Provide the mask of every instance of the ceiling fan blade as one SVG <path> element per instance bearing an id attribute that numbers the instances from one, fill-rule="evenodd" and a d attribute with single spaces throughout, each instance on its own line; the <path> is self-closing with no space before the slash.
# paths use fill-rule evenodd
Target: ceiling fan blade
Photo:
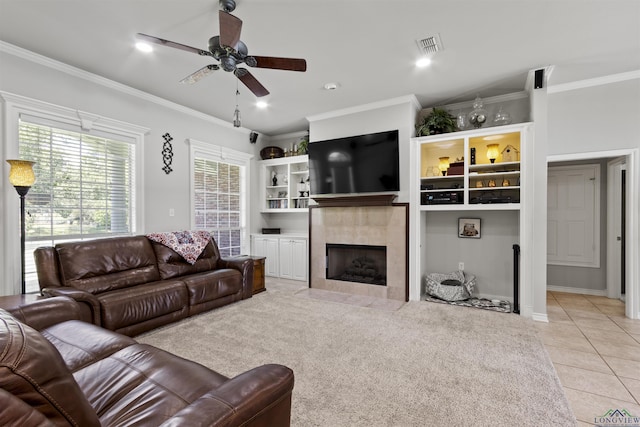
<path id="1" fill-rule="evenodd" d="M 268 95 L 269 91 L 247 70 L 243 68 L 239 68 L 234 71 L 235 76 L 257 97 L 260 97 Z"/>
<path id="2" fill-rule="evenodd" d="M 242 27 L 242 20 L 220 9 L 219 13 L 220 35 L 220 45 L 223 46 L 234 48 L 240 40 L 240 36 Z"/>
<path id="3" fill-rule="evenodd" d="M 144 40 L 148 42 L 166 46 L 178 49 L 189 52 L 195 53 L 202 56 L 212 56 L 212 53 L 206 50 L 201 49 L 178 43 L 152 36 L 141 33 L 137 33 L 137 38 Z"/>
<path id="4" fill-rule="evenodd" d="M 212 64 L 204 67 L 200 69 L 179 81 L 180 83 L 187 84 L 192 84 L 197 82 L 201 79 L 219 69 L 219 65 Z"/>
<path id="5" fill-rule="evenodd" d="M 273 57 L 261 56 L 252 56 L 256 61 L 255 67 L 261 68 L 282 69 L 280 70 L 298 71 L 302 72 L 306 71 L 306 59 L 286 58 Z"/>

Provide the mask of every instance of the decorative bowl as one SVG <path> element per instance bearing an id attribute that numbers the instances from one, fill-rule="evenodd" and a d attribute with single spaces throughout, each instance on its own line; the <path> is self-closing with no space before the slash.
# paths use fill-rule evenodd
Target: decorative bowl
<path id="1" fill-rule="evenodd" d="M 283 157 L 284 155 L 284 151 L 282 148 L 275 146 L 269 146 L 264 148 L 260 151 L 260 155 L 263 160 Z"/>

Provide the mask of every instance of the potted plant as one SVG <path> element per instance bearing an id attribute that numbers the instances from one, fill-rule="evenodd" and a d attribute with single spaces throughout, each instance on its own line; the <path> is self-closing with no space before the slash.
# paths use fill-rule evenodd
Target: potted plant
<path id="1" fill-rule="evenodd" d="M 297 154 L 302 155 L 307 154 L 308 151 L 309 135 L 305 135 L 300 141 L 298 144 L 297 150 Z"/>
<path id="2" fill-rule="evenodd" d="M 451 114 L 446 110 L 442 108 L 434 107 L 430 113 L 422 118 L 422 122 L 416 125 L 416 136 L 425 136 L 444 133 L 454 132 L 458 130 L 456 117 Z"/>

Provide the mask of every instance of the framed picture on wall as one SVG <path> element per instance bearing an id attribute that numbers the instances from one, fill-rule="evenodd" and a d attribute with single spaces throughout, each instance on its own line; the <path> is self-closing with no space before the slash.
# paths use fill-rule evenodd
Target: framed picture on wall
<path id="1" fill-rule="evenodd" d="M 479 239 L 481 236 L 481 222 L 480 218 L 458 218 L 458 237 L 465 238 L 474 238 Z"/>

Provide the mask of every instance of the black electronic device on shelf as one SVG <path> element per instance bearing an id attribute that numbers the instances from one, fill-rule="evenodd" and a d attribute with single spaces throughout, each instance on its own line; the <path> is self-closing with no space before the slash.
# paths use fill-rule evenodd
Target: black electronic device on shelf
<path id="1" fill-rule="evenodd" d="M 459 204 L 463 203 L 464 199 L 462 192 L 433 192 L 429 193 L 421 193 L 421 204 L 424 205 L 451 204 Z"/>

